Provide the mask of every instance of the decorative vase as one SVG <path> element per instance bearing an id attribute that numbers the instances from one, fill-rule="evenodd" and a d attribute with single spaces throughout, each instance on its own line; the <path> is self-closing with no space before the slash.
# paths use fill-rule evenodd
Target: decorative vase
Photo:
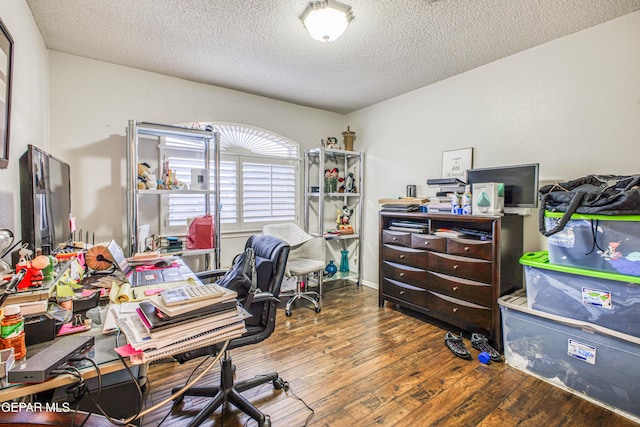
<path id="1" fill-rule="evenodd" d="M 349 263 L 348 250 L 342 250 L 341 253 L 340 272 L 349 272 Z"/>
<path id="2" fill-rule="evenodd" d="M 333 260 L 330 260 L 328 264 L 325 268 L 325 270 L 327 277 L 331 277 L 336 274 L 336 273 L 338 269 Z"/>
<path id="3" fill-rule="evenodd" d="M 346 132 L 342 132 L 344 144 L 344 147 L 346 151 L 353 151 L 353 143 L 355 139 L 355 132 L 351 131 L 349 125 Z"/>

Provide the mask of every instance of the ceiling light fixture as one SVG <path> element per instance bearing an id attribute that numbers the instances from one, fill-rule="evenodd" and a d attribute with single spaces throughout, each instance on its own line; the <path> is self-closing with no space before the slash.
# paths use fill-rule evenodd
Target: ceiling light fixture
<path id="1" fill-rule="evenodd" d="M 326 42 L 335 40 L 343 34 L 353 17 L 351 6 L 346 5 L 335 0 L 320 0 L 311 2 L 300 17 L 305 27 L 313 38 L 317 40 Z"/>

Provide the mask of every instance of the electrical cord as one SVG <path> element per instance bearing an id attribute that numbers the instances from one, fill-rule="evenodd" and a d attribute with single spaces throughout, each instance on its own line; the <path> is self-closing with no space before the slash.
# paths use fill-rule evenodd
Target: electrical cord
<path id="1" fill-rule="evenodd" d="M 206 358 L 197 366 L 189 377 L 209 359 L 210 361 L 209 365 L 205 367 L 201 373 L 196 376 L 193 380 L 187 382 L 182 388 L 171 395 L 167 398 L 149 408 L 142 410 L 142 405 L 144 394 L 137 379 L 122 356 L 118 355 L 118 357 L 131 377 L 138 390 L 141 400 L 141 405 L 136 414 L 124 420 L 117 420 L 110 417 L 93 397 L 89 392 L 88 395 L 94 404 L 94 409 L 97 408 L 104 417 L 110 422 L 115 425 L 122 426 L 128 426 L 132 422 L 136 420 L 141 419 L 147 414 L 156 410 L 185 393 L 191 387 L 195 384 L 211 370 L 220 359 L 225 352 L 228 346 L 230 341 L 226 340 L 214 359 L 210 360 L 212 356 L 210 355 Z M 52 370 L 53 374 L 68 374 L 78 379 L 79 382 L 67 388 L 77 401 L 76 414 L 78 410 L 80 401 L 88 389 L 80 372 L 76 367 L 68 366 L 61 369 Z M 95 361 L 88 358 L 80 358 L 83 360 L 88 360 L 95 366 L 99 381 L 99 390 L 102 388 L 100 371 Z M 116 345 L 119 346 L 120 330 L 116 337 Z M 91 413 L 90 411 L 82 424 L 86 423 Z M 145 381 L 148 387 L 148 382 L 144 376 Z"/>
<path id="2" fill-rule="evenodd" d="M 303 426 L 303 427 L 307 426 L 309 422 L 315 414 L 314 409 L 307 404 L 303 399 L 296 394 L 289 383 L 289 382 L 279 377 L 273 381 L 274 389 L 282 389 L 285 393 L 290 392 L 293 397 L 302 402 L 305 407 L 311 412 L 307 417 Z M 265 377 L 268 375 L 258 375 Z"/>
<path id="3" fill-rule="evenodd" d="M 189 383 L 189 382 L 191 378 L 200 367 L 208 360 L 213 356 L 209 355 L 203 359 L 198 365 L 194 367 L 190 374 L 185 382 L 185 383 Z M 170 415 L 172 411 L 178 404 L 177 400 L 175 400 L 171 408 L 158 424 L 156 427 L 160 427 L 160 426 L 168 417 Z"/>
<path id="4" fill-rule="evenodd" d="M 86 357 L 79 358 L 74 358 L 70 360 L 76 362 L 82 361 L 86 361 L 90 362 L 93 366 L 95 370 L 98 383 L 97 396 L 96 394 L 95 400 L 89 391 L 88 397 L 93 401 L 93 407 L 88 412 L 86 417 L 80 426 L 83 427 L 86 423 L 90 417 L 90 413 L 94 412 L 97 407 L 99 407 L 98 401 L 99 402 L 102 390 L 102 375 L 99 368 L 97 364 L 93 359 Z M 103 412 L 101 407 L 99 411 Z M 79 409 L 79 402 L 78 407 Z M 75 423 L 75 416 L 74 421 Z"/>

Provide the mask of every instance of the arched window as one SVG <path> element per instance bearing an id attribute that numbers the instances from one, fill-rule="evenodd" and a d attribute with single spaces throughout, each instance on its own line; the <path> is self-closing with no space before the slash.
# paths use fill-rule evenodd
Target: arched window
<path id="1" fill-rule="evenodd" d="M 203 128 L 210 126 L 220 134 L 220 176 L 221 232 L 248 231 L 260 230 L 266 223 L 283 222 L 295 222 L 298 216 L 297 199 L 299 180 L 300 161 L 298 144 L 281 136 L 262 129 L 240 124 L 207 122 L 189 124 Z M 166 226 L 163 232 L 170 233 L 177 231 L 180 226 L 184 227 L 185 219 L 202 214 L 204 210 L 202 198 L 190 197 L 186 195 L 172 195 L 168 199 Z M 178 179 L 190 183 L 191 169 L 203 163 L 197 156 L 202 150 L 190 151 L 183 146 L 179 149 L 171 149 L 171 142 L 167 139 L 165 155 L 171 169 L 176 171 Z"/>

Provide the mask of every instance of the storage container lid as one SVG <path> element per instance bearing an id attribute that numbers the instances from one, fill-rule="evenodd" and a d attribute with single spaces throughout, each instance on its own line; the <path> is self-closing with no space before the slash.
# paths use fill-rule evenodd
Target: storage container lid
<path id="1" fill-rule="evenodd" d="M 13 315 L 20 313 L 20 306 L 18 305 L 9 305 L 4 308 L 4 316 L 8 316 Z"/>
<path id="2" fill-rule="evenodd" d="M 635 221 L 640 222 L 640 215 L 613 215 L 591 214 L 580 214 L 574 213 L 571 217 L 572 220 L 594 220 L 617 221 Z M 545 217 L 552 218 L 561 218 L 564 214 L 564 212 L 554 212 L 546 210 L 545 213 Z"/>
<path id="3" fill-rule="evenodd" d="M 602 279 L 612 280 L 631 283 L 640 284 L 640 277 L 613 273 L 596 270 L 591 270 L 561 265 L 553 264 L 549 263 L 549 257 L 547 251 L 525 253 L 520 259 L 520 264 L 532 267 L 572 274 Z"/>

